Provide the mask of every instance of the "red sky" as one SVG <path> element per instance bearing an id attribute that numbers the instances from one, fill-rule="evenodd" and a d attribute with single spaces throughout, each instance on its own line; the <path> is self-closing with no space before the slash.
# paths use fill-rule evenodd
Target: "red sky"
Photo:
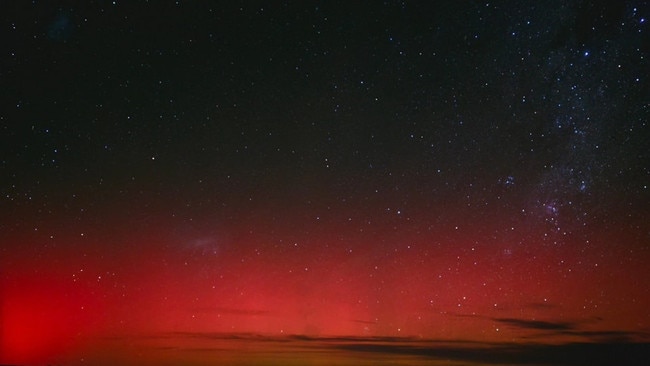
<path id="1" fill-rule="evenodd" d="M 307 213 L 283 221 L 283 226 L 261 221 L 228 226 L 207 219 L 181 230 L 167 222 L 151 219 L 144 230 L 130 232 L 118 224 L 102 225 L 80 232 L 72 229 L 34 232 L 10 238 L 15 244 L 3 254 L 3 363 L 44 362 L 72 356 L 81 357 L 111 336 L 125 339 L 182 332 L 201 334 L 257 334 L 266 336 L 305 335 L 312 337 L 399 337 L 450 341 L 564 343 L 574 341 L 603 341 L 610 337 L 639 341 L 646 340 L 650 316 L 647 312 L 647 285 L 638 279 L 649 278 L 648 255 L 641 245 L 635 248 L 621 232 L 594 229 L 587 246 L 574 246 L 572 237 L 551 245 L 541 241 L 522 246 L 518 240 L 534 240 L 536 232 L 506 233 L 507 240 L 484 237 L 483 232 L 496 232 L 497 218 L 439 229 L 421 224 L 431 219 L 421 213 L 379 228 L 360 219 L 330 212 L 326 217 L 316 217 Z"/>

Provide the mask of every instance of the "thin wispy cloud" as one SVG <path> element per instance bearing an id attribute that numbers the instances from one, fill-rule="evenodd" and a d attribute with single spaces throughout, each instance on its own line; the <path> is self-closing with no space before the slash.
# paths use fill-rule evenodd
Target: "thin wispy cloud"
<path id="1" fill-rule="evenodd" d="M 192 312 L 203 313 L 209 313 L 229 315 L 238 316 L 270 316 L 271 312 L 266 310 L 256 309 L 233 308 L 227 307 L 200 307 L 192 309 Z"/>
<path id="2" fill-rule="evenodd" d="M 377 321 L 373 321 L 358 319 L 351 319 L 350 321 L 357 323 L 364 324 L 374 325 L 377 324 Z"/>
<path id="3" fill-rule="evenodd" d="M 560 307 L 561 306 L 552 303 L 546 302 L 531 302 L 526 305 L 527 308 L 539 310 L 550 310 L 555 309 Z"/>

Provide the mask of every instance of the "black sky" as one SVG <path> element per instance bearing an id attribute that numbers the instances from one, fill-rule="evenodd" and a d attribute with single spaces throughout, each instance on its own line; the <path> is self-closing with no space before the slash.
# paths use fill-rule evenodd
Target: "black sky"
<path id="1" fill-rule="evenodd" d="M 624 3 L 463 4 L 377 3 L 366 4 L 258 4 L 252 3 L 159 5 L 98 3 L 79 6 L 16 4 L 4 15 L 8 36 L 4 62 L 5 96 L 5 192 L 20 201 L 26 197 L 74 191 L 94 198 L 99 190 L 115 200 L 136 178 L 163 195 L 201 189 L 201 181 L 225 190 L 233 187 L 222 177 L 230 175 L 245 185 L 255 180 L 280 185 L 307 184 L 313 175 L 346 186 L 345 190 L 363 177 L 392 175 L 397 184 L 442 172 L 445 177 L 430 184 L 464 186 L 476 180 L 472 191 L 480 196 L 509 175 L 533 195 L 553 194 L 571 197 L 584 185 L 597 199 L 605 199 L 613 189 L 631 204 L 645 191 L 646 167 L 647 66 L 642 4 Z"/>

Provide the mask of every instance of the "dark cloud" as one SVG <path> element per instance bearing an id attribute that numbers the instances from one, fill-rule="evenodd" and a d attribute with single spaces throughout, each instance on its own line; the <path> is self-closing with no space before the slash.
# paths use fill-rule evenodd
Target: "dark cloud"
<path id="1" fill-rule="evenodd" d="M 641 340 L 646 341 L 650 341 L 650 333 L 631 331 L 620 331 L 614 330 L 604 331 L 582 330 L 564 330 L 560 331 L 547 333 L 540 333 L 532 336 L 524 337 L 531 339 L 543 339 L 550 336 L 564 336 L 583 337 L 587 342 L 602 343 L 621 343 L 638 342 Z"/>
<path id="2" fill-rule="evenodd" d="M 642 332 L 622 331 L 575 331 L 573 332 L 568 332 L 571 334 L 580 336 L 585 337 L 597 342 L 633 342 L 642 339 L 645 341 L 650 341 L 650 334 Z"/>
<path id="3" fill-rule="evenodd" d="M 311 354 L 315 351 L 335 357 L 344 357 L 350 360 L 364 360 L 375 357 L 388 358 L 403 356 L 414 359 L 437 361 L 469 363 L 477 365 L 557 365 L 574 366 L 625 365 L 629 366 L 646 365 L 650 355 L 650 342 L 634 342 L 630 341 L 641 334 L 614 331 L 604 332 L 584 332 L 565 330 L 567 333 L 592 337 L 594 339 L 608 339 L 612 341 L 553 344 L 530 343 L 526 344 L 462 341 L 424 340 L 413 338 L 387 337 L 312 337 L 299 335 L 279 336 L 268 336 L 252 333 L 175 332 L 167 335 L 171 337 L 218 341 L 213 348 L 202 343 L 201 348 L 187 347 L 183 351 L 223 351 L 228 349 L 228 345 L 222 341 L 234 341 L 232 352 L 236 352 L 243 342 L 247 342 L 249 350 L 263 349 L 266 354 L 281 353 L 290 348 L 297 358 L 302 351 Z M 527 327 L 552 328 L 549 321 L 548 324 L 528 324 Z"/>
<path id="4" fill-rule="evenodd" d="M 528 320 L 513 318 L 494 318 L 493 320 L 503 324 L 515 327 L 520 328 L 535 330 L 556 330 L 558 331 L 571 330 L 576 328 L 576 324 L 569 322 L 557 322 L 534 320 Z"/>
<path id="5" fill-rule="evenodd" d="M 472 314 L 450 314 L 457 317 L 481 319 L 489 321 L 494 321 L 509 327 L 530 331 L 530 333 L 519 336 L 524 339 L 537 340 L 553 339 L 559 337 L 578 337 L 583 338 L 585 342 L 602 343 L 616 343 L 643 342 L 650 340 L 650 332 L 646 331 L 604 330 L 594 330 L 589 328 L 597 323 L 602 322 L 603 318 L 597 316 L 573 321 L 534 320 L 515 318 L 498 318 Z"/>
<path id="6" fill-rule="evenodd" d="M 494 321 L 512 327 L 531 330 L 542 330 L 549 331 L 547 330 L 562 331 L 576 329 L 581 322 L 546 321 L 540 320 L 533 320 L 514 318 L 498 318 L 472 314 L 451 314 L 456 317 L 469 318 L 474 318 Z"/>
<path id="7" fill-rule="evenodd" d="M 417 356 L 425 358 L 466 362 L 471 362 L 479 364 L 532 365 L 565 365 L 569 366 L 596 365 L 645 365 L 650 355 L 650 343 L 621 343 L 576 343 L 557 345 L 515 345 L 466 347 L 462 346 L 431 346 L 400 344 L 385 344 L 349 343 L 335 346 L 336 348 L 348 351 L 377 353 L 389 355 L 400 355 Z"/>

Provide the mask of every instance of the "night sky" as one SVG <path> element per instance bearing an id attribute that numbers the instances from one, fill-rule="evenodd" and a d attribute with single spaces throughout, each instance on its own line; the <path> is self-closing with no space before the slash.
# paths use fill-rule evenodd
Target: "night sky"
<path id="1" fill-rule="evenodd" d="M 312 364 L 362 364 L 363 360 L 434 364 L 438 362 L 522 364 L 632 364 L 650 356 L 650 5 L 644 1 L 409 1 L 39 2 L 3 2 L 0 11 L 0 364 L 216 364 L 259 364 L 311 360 Z"/>

